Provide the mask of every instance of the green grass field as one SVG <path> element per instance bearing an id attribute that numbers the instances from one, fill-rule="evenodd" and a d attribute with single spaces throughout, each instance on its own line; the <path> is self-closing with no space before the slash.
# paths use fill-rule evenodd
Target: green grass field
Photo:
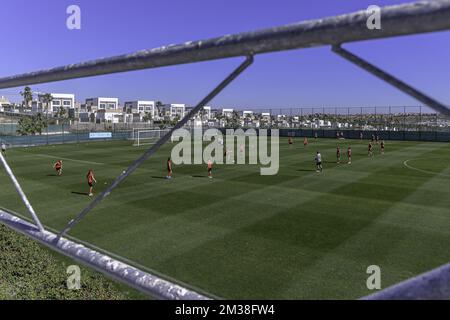
<path id="1" fill-rule="evenodd" d="M 441 143 L 386 141 L 386 155 L 380 155 L 376 145 L 374 158 L 367 157 L 367 141 L 341 141 L 342 160 L 346 160 L 346 147 L 351 144 L 353 151 L 353 164 L 337 164 L 335 154 L 337 140 L 318 139 L 305 148 L 301 139 L 296 139 L 294 147 L 288 148 L 287 139 L 280 139 L 280 172 L 274 176 L 259 176 L 259 165 L 218 165 L 214 167 L 214 179 L 206 179 L 206 165 L 174 166 L 174 179 L 165 181 L 165 161 L 172 145 L 168 144 L 131 176 L 70 232 L 72 236 L 129 260 L 142 267 L 221 298 L 288 299 L 321 298 L 357 298 L 372 293 L 366 288 L 367 266 L 376 265 L 381 267 L 383 288 L 448 262 L 450 237 L 450 144 Z M 124 142 L 73 144 L 8 150 L 7 159 L 45 225 L 59 230 L 90 202 L 85 178 L 88 168 L 94 169 L 98 182 L 95 193 L 100 192 L 135 159 L 145 150 Z M 0 206 L 28 216 L 4 170 L 0 170 L 1 191 Z M 316 173 L 313 160 L 316 149 L 323 153 L 324 173 Z M 64 176 L 56 177 L 50 163 L 61 157 L 64 163 Z"/>

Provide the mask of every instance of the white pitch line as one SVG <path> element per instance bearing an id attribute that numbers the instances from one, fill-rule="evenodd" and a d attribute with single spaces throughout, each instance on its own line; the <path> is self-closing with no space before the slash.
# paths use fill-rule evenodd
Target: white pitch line
<path id="1" fill-rule="evenodd" d="M 31 154 L 33 155 L 50 158 L 54 159 L 58 159 L 75 162 L 90 164 L 99 165 L 106 165 L 103 163 L 88 161 L 80 160 L 67 158 L 57 157 L 59 156 L 54 156 L 46 154 Z"/>
<path id="2" fill-rule="evenodd" d="M 403 162 L 404 166 L 405 166 L 410 169 L 424 173 L 429 174 L 440 176 L 450 177 L 450 175 L 440 173 L 432 171 L 425 170 L 414 167 L 410 165 L 408 165 L 408 162 L 412 160 L 417 160 L 415 159 L 408 159 Z"/>

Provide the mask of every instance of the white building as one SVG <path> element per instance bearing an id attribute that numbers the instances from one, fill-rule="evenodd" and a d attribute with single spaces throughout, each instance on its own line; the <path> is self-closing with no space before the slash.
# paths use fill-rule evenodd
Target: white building
<path id="1" fill-rule="evenodd" d="M 143 116 L 139 113 L 123 113 L 123 122 L 126 123 L 142 122 L 143 120 Z"/>
<path id="2" fill-rule="evenodd" d="M 98 110 L 118 110 L 119 108 L 119 103 L 118 98 L 102 97 L 94 97 L 96 98 L 92 98 L 86 99 L 86 108 L 91 111 Z"/>
<path id="3" fill-rule="evenodd" d="M 10 104 L 9 100 L 3 96 L 1 96 L 0 99 L 0 111 L 3 112 L 5 106 L 9 106 Z"/>
<path id="4" fill-rule="evenodd" d="M 253 111 L 243 111 L 243 118 L 253 118 Z"/>
<path id="5" fill-rule="evenodd" d="M 94 113 L 87 112 L 83 112 L 83 111 L 78 113 L 78 120 L 81 122 L 94 122 L 93 116 L 94 118 Z"/>
<path id="6" fill-rule="evenodd" d="M 156 103 L 157 102 L 153 101 L 135 100 L 137 101 L 133 101 L 125 102 L 124 107 L 124 111 L 127 113 L 145 113 L 145 112 L 149 113 L 154 118 L 157 113 L 156 107 Z"/>
<path id="7" fill-rule="evenodd" d="M 73 94 L 55 93 L 51 93 L 52 101 L 48 103 L 48 111 L 54 113 L 58 112 L 62 106 L 66 111 L 68 115 L 70 109 L 75 109 L 75 95 Z M 44 94 L 38 94 L 38 101 L 32 101 L 31 105 L 32 109 L 32 112 L 46 112 L 47 104 L 44 100 Z"/>
<path id="8" fill-rule="evenodd" d="M 186 108 L 185 104 L 171 104 L 170 107 L 170 116 L 171 118 L 175 118 L 177 115 L 180 119 L 184 117 Z"/>
<path id="9" fill-rule="evenodd" d="M 60 107 L 62 107 L 66 109 L 71 109 L 75 107 L 75 95 L 73 94 L 67 94 L 51 93 L 53 99 L 51 102 L 51 109 L 54 113 L 58 111 Z"/>
<path id="10" fill-rule="evenodd" d="M 235 110 L 231 109 L 222 109 L 222 115 L 226 117 L 232 117 L 233 115 L 233 111 Z"/>
<path id="11" fill-rule="evenodd" d="M 211 107 L 209 106 L 204 106 L 203 108 L 203 112 L 204 118 L 209 120 L 210 118 L 211 120 Z"/>
<path id="12" fill-rule="evenodd" d="M 271 114 L 269 113 L 261 113 L 262 120 L 263 119 L 270 121 L 271 119 Z"/>
<path id="13" fill-rule="evenodd" d="M 124 118 L 123 116 L 123 112 L 119 110 L 109 110 L 101 109 L 96 112 L 96 118 L 97 122 L 101 122 L 116 123 L 123 122 Z"/>

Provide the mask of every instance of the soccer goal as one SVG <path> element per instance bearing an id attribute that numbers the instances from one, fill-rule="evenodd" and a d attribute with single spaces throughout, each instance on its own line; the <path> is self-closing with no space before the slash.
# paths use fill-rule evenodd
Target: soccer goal
<path id="1" fill-rule="evenodd" d="M 141 129 L 139 130 L 133 130 L 133 134 L 134 146 L 152 145 L 153 144 L 170 131 L 169 129 L 157 130 Z"/>

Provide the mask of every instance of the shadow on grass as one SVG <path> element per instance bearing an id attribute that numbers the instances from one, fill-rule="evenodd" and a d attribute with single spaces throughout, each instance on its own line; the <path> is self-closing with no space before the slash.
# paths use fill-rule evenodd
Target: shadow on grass
<path id="1" fill-rule="evenodd" d="M 203 175 L 192 175 L 193 178 L 207 178 L 207 176 Z"/>
<path id="2" fill-rule="evenodd" d="M 166 177 L 164 176 L 153 176 L 150 178 L 159 179 L 166 179 Z"/>
<path id="3" fill-rule="evenodd" d="M 85 192 L 79 192 L 73 191 L 70 193 L 78 195 L 89 196 L 89 193 Z"/>

